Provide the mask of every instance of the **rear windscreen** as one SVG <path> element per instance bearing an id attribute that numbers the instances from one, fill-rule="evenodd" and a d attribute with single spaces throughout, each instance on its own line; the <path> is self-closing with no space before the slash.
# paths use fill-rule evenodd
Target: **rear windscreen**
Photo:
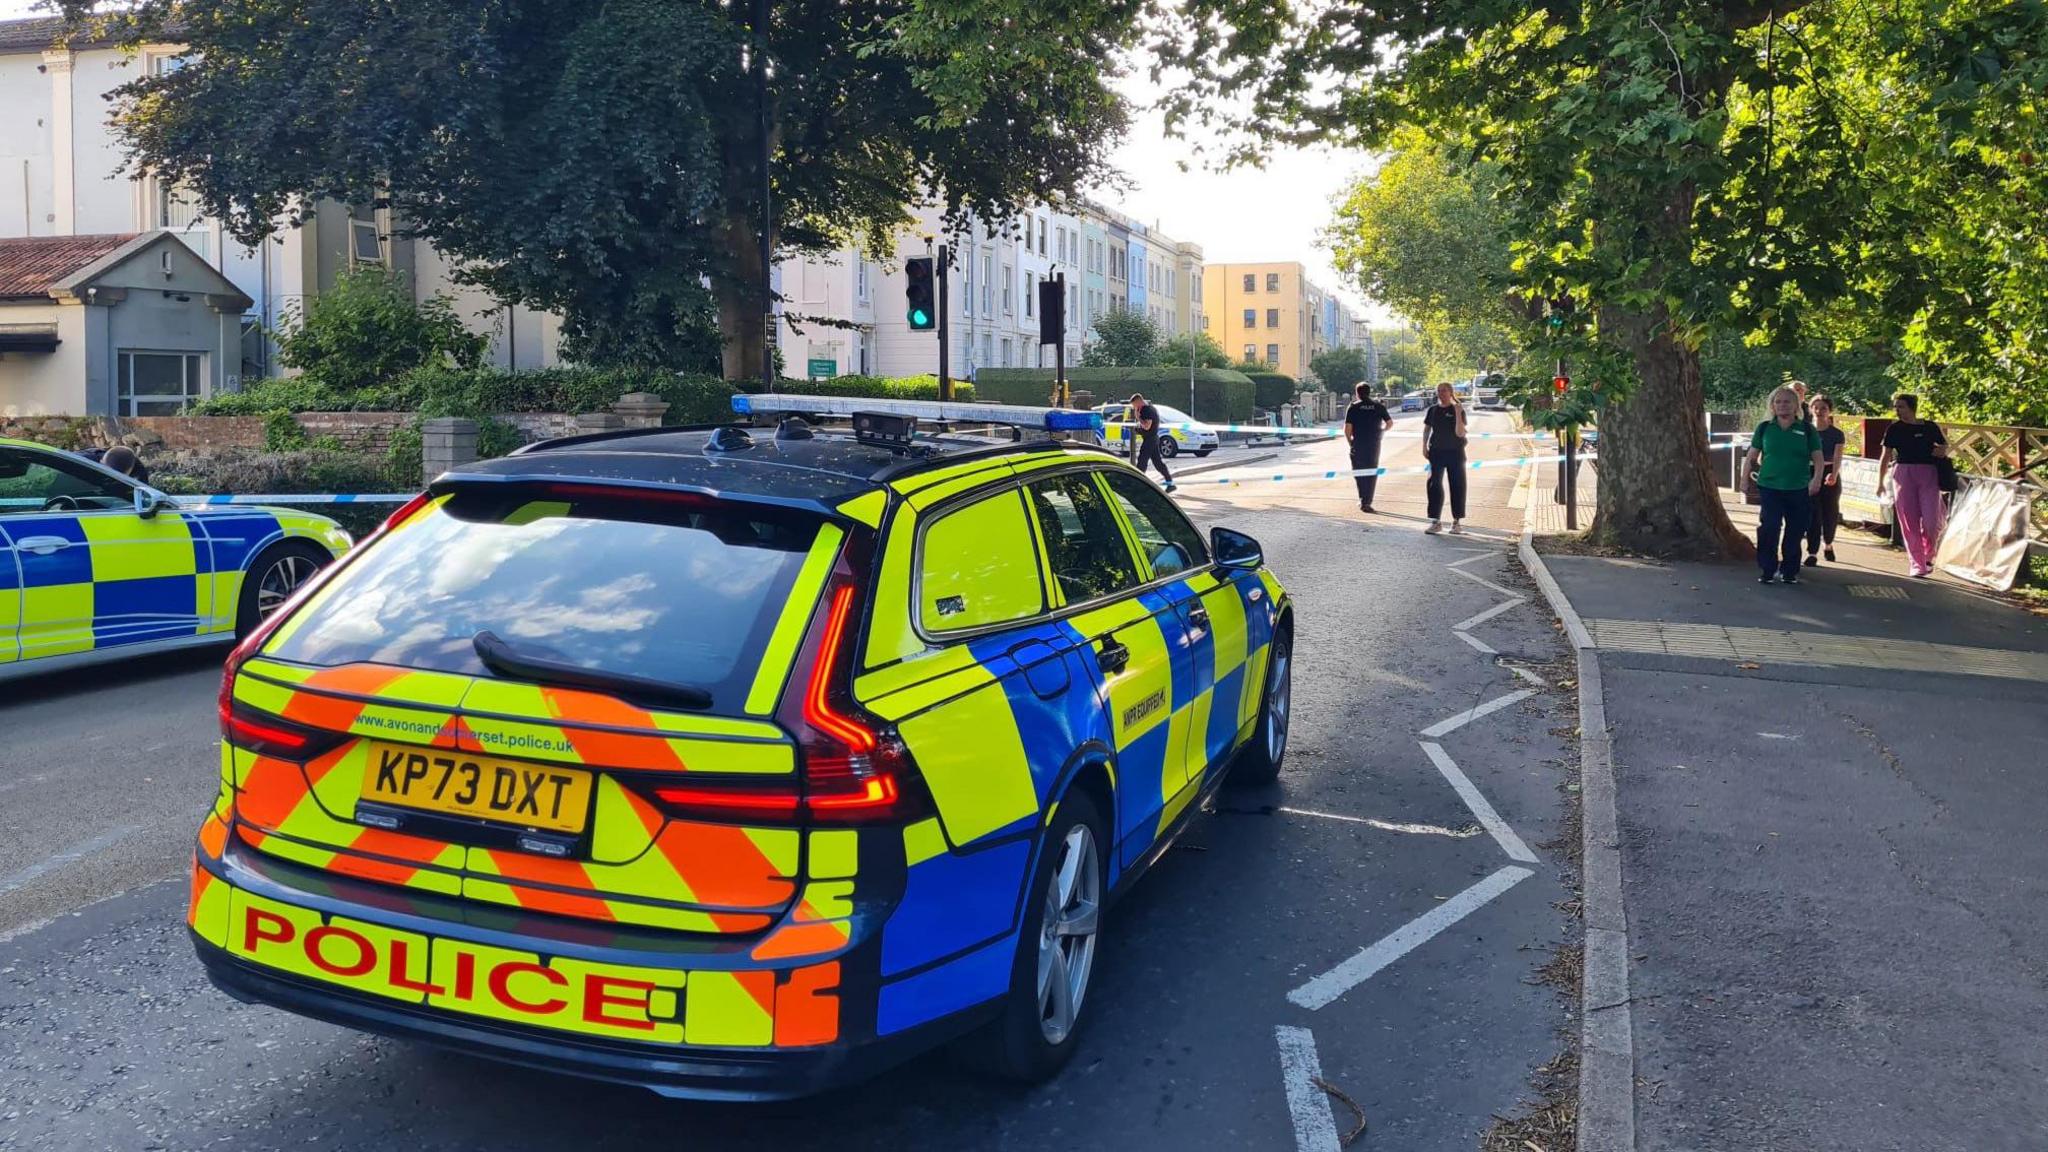
<path id="1" fill-rule="evenodd" d="M 366 662 L 483 676 L 493 675 L 476 654 L 473 637 L 487 630 L 519 652 L 538 659 L 705 689 L 717 711 L 738 712 L 819 524 L 801 513 L 696 499 L 665 501 L 568 493 L 469 491 L 430 507 L 357 558 L 264 651 L 278 659 L 324 666 Z"/>

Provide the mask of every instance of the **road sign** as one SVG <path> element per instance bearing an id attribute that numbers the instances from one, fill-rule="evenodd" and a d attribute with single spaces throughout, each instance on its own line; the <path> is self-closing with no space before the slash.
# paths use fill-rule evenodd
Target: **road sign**
<path id="1" fill-rule="evenodd" d="M 827 358 L 810 358 L 807 362 L 807 376 L 813 379 L 832 378 L 837 376 L 837 363 L 835 359 Z"/>

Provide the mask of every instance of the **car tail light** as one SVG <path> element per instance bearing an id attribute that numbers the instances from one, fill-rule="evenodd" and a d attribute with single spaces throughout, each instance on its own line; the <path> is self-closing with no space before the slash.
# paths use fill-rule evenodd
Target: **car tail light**
<path id="1" fill-rule="evenodd" d="M 308 729 L 237 701 L 234 695 L 234 686 L 243 664 L 261 649 L 272 633 L 289 613 L 281 607 L 257 626 L 233 649 L 224 664 L 217 700 L 217 707 L 223 737 L 230 745 L 264 755 L 301 761 L 332 746 L 344 737 L 340 734 Z"/>
<path id="2" fill-rule="evenodd" d="M 904 822 L 928 813 L 931 805 L 910 752 L 891 728 L 851 705 L 848 691 L 853 625 L 859 602 L 856 577 L 843 558 L 825 589 L 778 712 L 778 720 L 797 736 L 800 769 L 796 778 L 777 782 L 698 780 L 653 786 L 650 792 L 671 812 L 706 818 L 837 825 Z"/>

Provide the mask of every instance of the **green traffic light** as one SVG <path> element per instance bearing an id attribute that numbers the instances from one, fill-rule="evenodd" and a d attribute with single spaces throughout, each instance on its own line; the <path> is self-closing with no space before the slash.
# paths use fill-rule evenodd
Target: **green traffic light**
<path id="1" fill-rule="evenodd" d="M 911 309 L 908 317 L 910 326 L 915 329 L 929 327 L 931 323 L 930 315 L 922 309 Z"/>

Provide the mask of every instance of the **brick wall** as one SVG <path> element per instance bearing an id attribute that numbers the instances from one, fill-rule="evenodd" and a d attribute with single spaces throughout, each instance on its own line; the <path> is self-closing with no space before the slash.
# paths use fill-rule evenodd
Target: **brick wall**
<path id="1" fill-rule="evenodd" d="M 294 418 L 309 439 L 330 438 L 339 442 L 344 450 L 354 453 L 381 456 L 388 452 L 392 433 L 412 422 L 413 414 L 388 412 L 308 412 L 299 414 Z M 193 417 L 197 420 L 222 418 Z M 256 447 L 261 448 L 262 442 L 260 435 Z"/>
<path id="2" fill-rule="evenodd" d="M 200 453 L 262 449 L 265 438 L 263 416 L 191 417 L 126 417 L 28 416 L 24 417 L 0 417 L 0 437 L 23 439 L 67 449 L 106 448 L 122 442 L 137 446 L 145 452 Z"/>

